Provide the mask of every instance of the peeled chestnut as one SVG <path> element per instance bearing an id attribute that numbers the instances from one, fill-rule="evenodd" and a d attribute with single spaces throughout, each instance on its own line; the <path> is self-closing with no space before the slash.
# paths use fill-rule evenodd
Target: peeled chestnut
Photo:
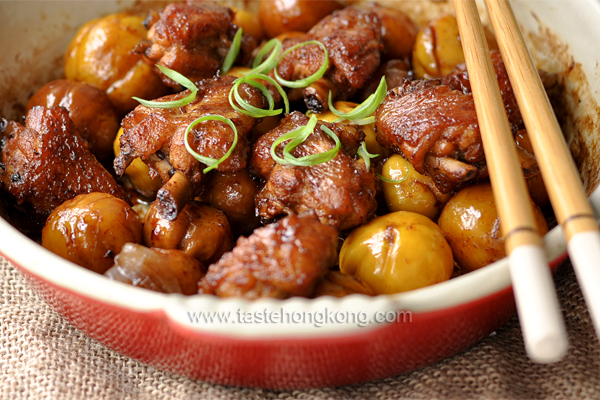
<path id="1" fill-rule="evenodd" d="M 382 37 L 384 44 L 384 49 L 383 54 L 388 59 L 400 59 L 411 56 L 412 51 L 419 28 L 417 24 L 406 14 L 400 10 L 388 7 L 384 7 L 375 3 L 371 3 L 363 7 L 375 13 L 380 19 L 382 23 Z"/>
<path id="2" fill-rule="evenodd" d="M 208 265 L 216 261 L 227 251 L 233 247 L 233 238 L 228 220 L 223 212 L 211 206 L 196 202 L 192 202 L 187 204 L 174 220 L 168 220 L 161 217 L 154 202 L 151 206 L 146 215 L 144 226 L 144 239 L 147 246 L 165 249 L 178 249 Z"/>
<path id="3" fill-rule="evenodd" d="M 390 211 L 412 211 L 426 216 L 433 220 L 437 218 L 444 204 L 452 196 L 449 194 L 442 194 L 435 190 L 435 184 L 431 178 L 417 172 L 410 162 L 399 155 L 395 154 L 390 157 L 384 164 L 382 170 L 382 176 L 390 181 L 382 181 L 383 191 L 387 206 Z"/>
<path id="4" fill-rule="evenodd" d="M 263 28 L 268 38 L 272 38 L 289 31 L 297 31 L 306 32 L 322 19 L 336 10 L 343 8 L 344 5 L 339 1 L 333 0 L 261 0 L 259 7 L 259 18 Z"/>
<path id="5" fill-rule="evenodd" d="M 237 26 L 243 29 L 243 32 L 248 34 L 252 36 L 258 44 L 263 40 L 264 35 L 263 28 L 261 24 L 257 14 L 247 10 L 231 7 L 235 13 L 233 23 Z"/>
<path id="6" fill-rule="evenodd" d="M 451 250 L 440 228 L 428 218 L 420 214 L 406 211 L 398 211 L 377 218 L 353 231 L 348 237 L 341 248 L 339 261 L 341 273 L 354 276 L 372 290 L 374 294 L 388 294 L 412 290 L 448 280 L 452 275 L 454 264 Z"/>
<path id="7" fill-rule="evenodd" d="M 138 102 L 131 97 L 135 96 L 150 100 L 160 97 L 168 93 L 168 89 L 163 84 L 161 80 L 153 71 L 151 66 L 144 61 L 141 54 L 137 54 L 133 50 L 141 40 L 146 38 L 147 30 L 144 26 L 144 17 L 124 13 L 120 13 L 93 20 L 85 24 L 78 32 L 71 42 L 65 54 L 64 62 L 65 78 L 90 84 L 106 91 L 117 111 L 120 115 L 124 115 L 137 106 Z"/>
<path id="8" fill-rule="evenodd" d="M 107 278 L 162 293 L 178 293 L 186 295 L 198 294 L 198 283 L 203 275 L 203 266 L 198 260 L 179 250 L 151 249 L 138 244 L 128 243 L 123 246 L 121 251 L 114 259 L 115 265 L 105 272 Z"/>
<path id="9" fill-rule="evenodd" d="M 233 173 L 226 173 L 218 171 L 214 171 L 208 183 L 207 200 L 212 206 L 224 212 L 236 232 L 245 234 L 250 232 L 261 224 L 255 214 L 255 207 L 254 198 L 258 190 L 258 184 L 253 180 L 248 171 L 244 169 Z"/>
<path id="10" fill-rule="evenodd" d="M 54 210 L 48 218 L 42 232 L 42 246 L 60 256 L 83 267 L 102 274 L 112 266 L 114 256 L 120 252 L 122 247 L 126 243 L 139 243 L 142 239 L 142 225 L 136 213 L 126 202 L 108 194 L 95 192 L 88 194 L 78 195 L 74 199 L 66 201 Z"/>
<path id="11" fill-rule="evenodd" d="M 463 189 L 448 202 L 441 213 L 438 223 L 449 243 L 452 249 L 455 259 L 465 273 L 478 269 L 505 257 L 504 237 L 501 231 L 500 220 L 496 209 L 491 184 L 481 184 Z M 543 236 L 549 230 L 543 215 L 537 206 L 532 203 L 536 223 L 539 234 Z"/>
<path id="12" fill-rule="evenodd" d="M 112 154 L 111 146 L 119 128 L 119 120 L 110 100 L 105 92 L 88 84 L 65 79 L 48 82 L 30 98 L 27 105 L 27 112 L 35 106 L 42 106 L 48 108 L 59 106 L 66 108 L 73 123 L 79 130 L 83 138 L 87 140 L 90 150 L 99 160 L 104 161 L 108 160 Z"/>
<path id="13" fill-rule="evenodd" d="M 451 72 L 460 64 L 465 62 L 458 27 L 455 17 L 451 15 L 446 15 L 437 19 L 430 21 L 417 35 L 412 54 L 413 58 L 413 67 L 417 78 L 422 78 L 441 77 L 447 75 Z M 498 49 L 497 44 L 493 35 L 489 29 L 484 28 L 488 45 L 492 49 Z"/>

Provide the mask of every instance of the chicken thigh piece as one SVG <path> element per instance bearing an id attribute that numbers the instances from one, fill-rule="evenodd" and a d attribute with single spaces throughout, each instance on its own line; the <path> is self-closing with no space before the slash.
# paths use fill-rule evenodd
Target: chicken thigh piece
<path id="1" fill-rule="evenodd" d="M 317 284 L 337 261 L 337 232 L 334 228 L 322 224 L 313 216 L 302 216 L 290 215 L 275 223 L 257 229 L 247 238 L 241 237 L 232 251 L 226 254 L 216 263 L 210 266 L 204 279 L 200 281 L 199 288 L 200 293 L 214 294 L 220 297 L 244 297 L 250 299 L 263 297 L 286 298 L 294 296 L 311 297 Z"/>
<path id="2" fill-rule="evenodd" d="M 47 108 L 37 105 L 28 112 L 25 126 L 13 121 L 0 120 L 0 126 L 3 136 L 1 143 L 0 184 L 16 201 L 19 205 L 26 205 L 26 209 L 31 212 L 31 219 L 43 224 L 52 211 L 64 202 L 82 194 L 94 192 L 103 192 L 124 199 L 121 189 L 112 176 L 96 159 L 89 150 L 88 144 L 82 137 L 70 118 L 67 110 L 62 107 Z"/>
<path id="3" fill-rule="evenodd" d="M 123 119 L 123 134 L 120 139 L 121 151 L 114 162 L 115 171 L 121 176 L 129 164 L 138 156 L 149 166 L 152 176 L 159 176 L 165 185 L 158 193 L 158 197 L 164 206 L 160 213 L 171 220 L 175 218 L 192 194 L 197 194 L 201 189 L 202 172 L 206 166 L 194 158 L 187 150 L 185 144 L 186 139 L 194 151 L 202 156 L 217 160 L 224 156 L 234 143 L 235 133 L 227 123 L 212 120 L 199 123 L 192 128 L 186 138 L 186 130 L 196 119 L 210 115 L 217 115 L 229 119 L 236 126 L 238 137 L 237 145 L 230 156 L 217 166 L 217 170 L 224 172 L 236 172 L 246 167 L 250 151 L 249 141 L 252 129 L 258 122 L 256 118 L 237 112 L 229 103 L 229 94 L 236 77 L 227 75 L 217 78 L 204 80 L 197 84 L 199 89 L 195 101 L 182 107 L 168 108 L 150 108 L 140 105 Z M 239 88 L 240 96 L 253 106 L 261 108 L 266 107 L 266 99 L 258 89 L 244 83 Z M 177 100 L 189 94 L 187 90 L 180 93 L 160 98 L 158 102 Z"/>
<path id="4" fill-rule="evenodd" d="M 256 213 L 266 222 L 286 214 L 314 212 L 322 223 L 330 225 L 340 230 L 346 230 L 366 223 L 374 214 L 377 206 L 375 197 L 376 191 L 375 175 L 372 169 L 368 170 L 363 160 L 355 154 L 364 137 L 364 133 L 352 125 L 319 122 L 310 136 L 291 152 L 296 158 L 327 151 L 334 148 L 334 140 L 321 129 L 327 125 L 339 138 L 342 146 L 334 158 L 327 162 L 309 166 L 283 165 L 276 162 L 271 156 L 271 148 L 276 140 L 283 135 L 308 123 L 309 118 L 298 112 L 293 112 L 281 121 L 279 126 L 262 136 L 255 144 L 250 164 L 251 171 L 266 182 L 255 197 Z M 275 150 L 281 153 L 282 145 Z"/>
<path id="5" fill-rule="evenodd" d="M 233 22 L 234 14 L 231 9 L 212 1 L 189 1 L 185 3 L 173 3 L 169 5 L 159 14 L 152 14 L 147 21 L 151 26 L 148 32 L 148 37 L 137 46 L 136 51 L 143 53 L 150 62 L 164 66 L 176 71 L 193 81 L 214 77 L 220 69 L 229 50 L 238 28 Z M 255 40 L 249 34 L 243 34 L 237 59 L 241 66 L 249 60 L 256 45 Z M 156 69 L 166 85 L 177 88 L 179 84 L 173 81 Z"/>
<path id="6" fill-rule="evenodd" d="M 347 7 L 324 18 L 305 35 L 283 40 L 284 50 L 307 40 L 318 40 L 327 48 L 330 63 L 328 69 L 322 78 L 300 91 L 290 92 L 290 99 L 294 100 L 295 94 L 300 94 L 311 111 L 318 113 L 326 111 L 329 91 L 332 91 L 334 100 L 344 100 L 349 98 L 362 88 L 380 64 L 383 46 L 381 21 L 375 12 L 355 7 Z M 292 51 L 282 59 L 277 68 L 278 73 L 285 80 L 298 80 L 306 78 L 313 74 L 321 67 L 323 60 L 323 50 L 316 44 L 299 47 Z"/>
<path id="7" fill-rule="evenodd" d="M 418 172 L 432 177 L 441 192 L 448 193 L 459 188 L 468 182 L 473 183 L 488 179 L 484 153 L 467 70 L 460 67 L 449 75 L 438 79 L 416 80 L 404 79 L 401 84 L 390 91 L 376 112 L 377 141 L 383 146 L 402 155 L 409 160 Z M 501 57 L 497 51 L 492 51 L 492 60 L 509 120 L 515 133 L 524 126 L 507 73 Z"/>

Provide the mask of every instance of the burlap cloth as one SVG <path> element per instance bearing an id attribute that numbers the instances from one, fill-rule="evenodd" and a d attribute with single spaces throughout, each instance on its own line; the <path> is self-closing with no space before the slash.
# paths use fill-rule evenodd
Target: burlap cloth
<path id="1" fill-rule="evenodd" d="M 516 318 L 474 347 L 449 359 L 410 373 L 370 383 L 345 387 L 307 390 L 275 391 L 229 387 L 195 381 L 156 369 L 119 354 L 90 339 L 69 324 L 39 299 L 16 270 L 7 262 L 0 258 L 0 280 L 2 299 L 0 314 L 0 392 L 2 399 L 241 399 L 328 399 L 369 398 L 383 399 L 416 398 L 490 398 L 494 399 L 573 398 L 600 399 L 600 345 L 596 337 L 570 265 L 564 264 L 556 275 L 558 291 L 569 333 L 570 347 L 568 355 L 559 363 L 551 365 L 535 365 L 526 358 Z"/>

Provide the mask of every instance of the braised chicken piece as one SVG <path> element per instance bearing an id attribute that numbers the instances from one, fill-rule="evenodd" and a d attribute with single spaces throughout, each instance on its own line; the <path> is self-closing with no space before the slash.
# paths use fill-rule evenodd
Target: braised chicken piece
<path id="1" fill-rule="evenodd" d="M 257 229 L 247 238 L 241 237 L 232 251 L 224 255 L 217 263 L 210 266 L 204 279 L 200 281 L 199 288 L 200 293 L 214 294 L 220 297 L 242 297 L 253 299 L 262 297 L 287 298 L 293 296 L 301 296 L 308 297 L 312 295 L 316 284 L 324 277 L 330 267 L 337 263 L 337 232 L 334 228 L 322 224 L 313 216 L 301 216 L 291 215 L 271 224 Z"/>
<path id="2" fill-rule="evenodd" d="M 496 50 L 492 50 L 490 54 L 502 96 L 506 112 L 511 126 L 515 132 L 519 129 L 523 128 L 524 124 L 520 112 L 516 98 L 505 66 L 500 52 Z M 452 73 L 442 78 L 442 82 L 452 88 L 461 91 L 465 94 L 472 94 L 468 73 L 465 64 L 460 64 Z M 541 74 L 548 75 L 542 71 Z"/>
<path id="3" fill-rule="evenodd" d="M 327 126 L 339 137 L 342 144 L 336 156 L 330 161 L 311 166 L 282 165 L 275 162 L 270 153 L 273 143 L 281 136 L 299 127 L 307 124 L 309 120 L 304 114 L 293 112 L 285 118 L 277 128 L 262 136 L 255 145 L 250 165 L 252 173 L 264 179 L 265 184 L 255 197 L 257 213 L 263 220 L 268 221 L 286 214 L 302 214 L 306 212 L 314 212 L 322 223 L 332 226 L 340 230 L 346 230 L 366 223 L 374 214 L 377 206 L 375 198 L 376 191 L 375 174 L 367 169 L 363 160 L 356 157 L 357 148 L 364 137 L 364 133 L 351 125 L 318 122 L 314 131 L 305 141 L 291 152 L 294 157 L 301 157 L 327 151 L 335 147 L 334 140 L 322 130 L 322 126 Z M 282 144 L 275 150 L 281 157 Z"/>
<path id="4" fill-rule="evenodd" d="M 120 139 L 121 151 L 114 162 L 115 171 L 121 176 L 127 167 L 135 158 L 140 157 L 150 168 L 152 177 L 158 175 L 167 186 L 160 190 L 158 194 L 159 198 L 166 196 L 165 191 L 175 195 L 173 186 L 179 186 L 177 200 L 178 210 L 173 210 L 173 219 L 191 195 L 199 192 L 202 173 L 205 165 L 196 160 L 185 148 L 185 132 L 189 125 L 198 118 L 209 115 L 219 115 L 231 120 L 238 130 L 238 142 L 231 155 L 218 166 L 217 170 L 225 172 L 235 172 L 246 167 L 250 151 L 249 139 L 253 128 L 259 120 L 233 110 L 228 97 L 236 77 L 227 75 L 221 77 L 200 82 L 196 99 L 186 106 L 166 109 L 150 108 L 140 105 L 122 121 L 124 132 Z M 192 149 L 202 156 L 218 159 L 224 156 L 233 144 L 235 135 L 231 127 L 223 122 L 210 120 L 197 124 L 191 130 L 187 139 Z M 241 84 L 239 90 L 241 97 L 255 107 L 264 108 L 267 101 L 259 90 L 247 84 Z M 156 101 L 160 102 L 181 99 L 190 93 L 186 90 L 180 93 L 163 97 Z M 174 177 L 174 182 L 168 183 Z"/>
<path id="5" fill-rule="evenodd" d="M 152 14 L 147 21 L 148 25 L 153 23 L 148 32 L 147 39 L 139 44 L 136 51 L 143 53 L 147 59 L 153 63 L 162 65 L 178 72 L 194 82 L 215 76 L 220 69 L 231 45 L 238 28 L 233 22 L 234 12 L 228 8 L 211 1 L 189 1 L 185 3 L 173 3 L 167 6 L 160 14 Z M 243 34 L 237 60 L 239 64 L 244 65 L 249 60 L 256 45 L 255 40 L 249 35 Z M 173 81 L 156 69 L 166 85 L 176 88 L 180 85 Z"/>
<path id="6" fill-rule="evenodd" d="M 391 90 L 376 112 L 377 141 L 384 147 L 401 154 L 410 161 L 418 172 L 432 177 L 441 193 L 448 193 L 458 188 L 466 182 L 475 182 L 484 180 L 488 177 L 474 102 L 471 94 L 467 71 L 459 69 L 444 78 L 412 81 L 405 79 L 401 85 Z M 494 51 L 492 57 L 509 119 L 515 133 L 523 124 L 505 68 L 499 53 Z"/>
<path id="7" fill-rule="evenodd" d="M 376 113 L 377 141 L 383 146 L 406 157 L 418 172 L 432 177 L 442 193 L 448 193 L 463 183 L 478 178 L 485 164 L 483 148 L 479 131 L 474 103 L 471 95 L 466 95 L 443 84 L 438 80 L 427 81 L 406 81 L 404 85 L 392 89 Z"/>
<path id="8" fill-rule="evenodd" d="M 284 40 L 283 44 L 285 49 L 308 40 L 318 40 L 327 48 L 329 56 L 329 69 L 321 79 L 304 89 L 290 92 L 290 99 L 303 98 L 308 108 L 317 114 L 327 110 L 327 101 L 330 89 L 334 100 L 344 100 L 353 96 L 368 80 L 380 64 L 381 52 L 383 47 L 381 22 L 376 13 L 356 7 L 347 7 L 326 17 L 311 29 L 306 35 Z M 277 70 L 283 79 L 290 80 L 301 80 L 313 74 L 321 67 L 323 60 L 323 50 L 317 45 L 308 45 L 299 48 L 286 55 L 278 65 Z"/>
<path id="9" fill-rule="evenodd" d="M 87 142 L 81 137 L 79 132 L 69 117 L 69 113 L 64 107 L 56 107 L 49 109 L 37 105 L 28 112 L 25 126 L 13 121 L 1 120 L 0 128 L 3 134 L 2 147 L 2 157 L 0 167 L 0 181 L 3 189 L 9 192 L 19 205 L 27 204 L 26 209 L 31 212 L 31 218 L 42 224 L 51 212 L 62 203 L 79 195 L 94 192 L 104 192 L 123 199 L 122 191 L 110 173 L 106 171 L 89 150 Z"/>
<path id="10" fill-rule="evenodd" d="M 158 292 L 165 293 L 178 293 L 186 295 L 192 295 L 197 293 L 197 285 L 203 275 L 203 265 L 193 257 L 179 250 L 168 250 L 153 248 L 148 248 L 138 244 L 128 243 L 123 246 L 121 251 L 114 259 L 115 265 L 107 270 L 104 275 L 111 279 Z"/>

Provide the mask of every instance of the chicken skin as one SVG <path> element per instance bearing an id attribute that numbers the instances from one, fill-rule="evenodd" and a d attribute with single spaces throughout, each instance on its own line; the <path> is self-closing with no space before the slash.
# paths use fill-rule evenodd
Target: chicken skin
<path id="1" fill-rule="evenodd" d="M 153 24 L 149 29 L 147 39 L 139 44 L 136 50 L 144 54 L 149 61 L 169 68 L 178 72 L 194 82 L 215 76 L 220 69 L 231 45 L 238 28 L 233 22 L 234 12 L 228 8 L 211 1 L 189 1 L 185 3 L 173 3 L 167 6 L 159 15 L 155 14 L 150 17 L 148 22 Z M 257 44 L 251 35 L 243 34 L 237 60 L 243 66 L 250 58 L 252 53 Z M 180 85 L 173 81 L 156 69 L 166 85 L 176 88 Z"/>
<path id="2" fill-rule="evenodd" d="M 326 274 L 329 268 L 337 262 L 337 232 L 334 228 L 322 224 L 312 216 L 302 216 L 290 215 L 277 222 L 255 230 L 248 238 L 241 237 L 232 251 L 226 254 L 216 263 L 210 266 L 204 279 L 200 281 L 199 288 L 200 293 L 214 294 L 220 297 L 242 297 L 253 299 L 262 297 L 285 298 L 296 296 L 308 297 L 312 295 L 316 285 Z"/>
<path id="3" fill-rule="evenodd" d="M 340 230 L 346 230 L 366 223 L 374 214 L 377 206 L 375 198 L 376 189 L 375 176 L 372 170 L 368 170 L 362 159 L 357 159 L 356 153 L 360 143 L 364 138 L 364 133 L 351 125 L 318 122 L 312 134 L 300 145 L 291 152 L 296 158 L 332 150 L 335 141 L 322 130 L 322 126 L 327 126 L 340 138 L 341 148 L 335 157 L 330 161 L 311 166 L 282 165 L 275 162 L 270 153 L 273 143 L 281 136 L 308 123 L 308 117 L 298 112 L 294 112 L 284 118 L 278 127 L 262 136 L 255 145 L 250 165 L 252 172 L 264 180 L 265 184 L 255 197 L 257 213 L 263 220 L 268 221 L 286 214 L 314 212 L 322 223 L 330 225 Z M 275 152 L 281 152 L 283 145 L 277 148 Z"/>
<path id="4" fill-rule="evenodd" d="M 42 224 L 54 209 L 64 202 L 82 194 L 101 192 L 123 199 L 123 192 L 112 176 L 96 159 L 90 152 L 87 144 L 69 117 L 69 112 L 62 107 L 45 108 L 37 105 L 31 109 L 27 115 L 25 126 L 13 121 L 1 120 L 0 127 L 4 136 L 2 142 L 2 157 L 0 165 L 0 181 L 3 188 L 21 205 L 26 204 L 32 219 Z"/>
<path id="5" fill-rule="evenodd" d="M 205 80 L 198 84 L 199 89 L 195 101 L 182 107 L 170 108 L 150 108 L 140 105 L 123 120 L 124 132 L 120 139 L 121 151 L 114 162 L 115 171 L 121 176 L 127 167 L 138 156 L 149 166 L 152 177 L 158 175 L 166 185 L 177 172 L 176 183 L 171 182 L 171 186 L 180 185 L 177 204 L 182 208 L 192 194 L 197 194 L 201 189 L 202 171 L 206 166 L 195 159 L 187 150 L 185 144 L 186 139 L 194 151 L 202 156 L 217 160 L 224 156 L 234 143 L 235 133 L 230 126 L 220 121 L 205 121 L 194 126 L 186 138 L 186 130 L 196 119 L 209 115 L 217 115 L 230 119 L 237 129 L 238 141 L 231 155 L 216 167 L 221 172 L 236 172 L 246 167 L 250 151 L 249 139 L 253 128 L 259 120 L 238 112 L 230 104 L 228 96 L 236 77 L 227 75 L 218 78 Z M 255 107 L 266 107 L 266 100 L 259 90 L 247 84 L 241 84 L 239 90 L 241 97 Z M 188 90 L 158 99 L 159 102 L 177 100 L 190 94 Z M 171 217 L 176 218 L 178 210 L 172 210 Z"/>
<path id="6" fill-rule="evenodd" d="M 381 22 L 376 13 L 356 7 L 347 7 L 324 18 L 305 35 L 283 40 L 284 48 L 289 48 L 299 43 L 310 40 L 318 40 L 327 48 L 330 60 L 329 69 L 321 79 L 304 89 L 300 92 L 308 108 L 314 112 L 320 113 L 327 110 L 327 101 L 330 89 L 335 100 L 344 100 L 349 98 L 362 88 L 380 64 L 383 46 Z M 303 79 L 313 74 L 321 67 L 323 60 L 323 50 L 317 45 L 307 45 L 294 50 L 283 58 L 277 67 L 277 71 L 284 80 L 296 80 Z M 292 90 L 289 97 L 293 100 L 295 94 Z"/>
<path id="7" fill-rule="evenodd" d="M 432 177 L 441 193 L 448 193 L 459 188 L 468 182 L 473 183 L 487 179 L 488 176 L 474 102 L 466 69 L 460 68 L 444 78 L 413 81 L 405 78 L 399 86 L 392 89 L 377 110 L 376 115 L 377 141 L 383 146 L 406 157 L 418 172 Z M 515 134 L 522 127 L 523 123 L 508 76 L 500 55 L 497 51 L 492 51 L 492 58 L 508 117 Z"/>

